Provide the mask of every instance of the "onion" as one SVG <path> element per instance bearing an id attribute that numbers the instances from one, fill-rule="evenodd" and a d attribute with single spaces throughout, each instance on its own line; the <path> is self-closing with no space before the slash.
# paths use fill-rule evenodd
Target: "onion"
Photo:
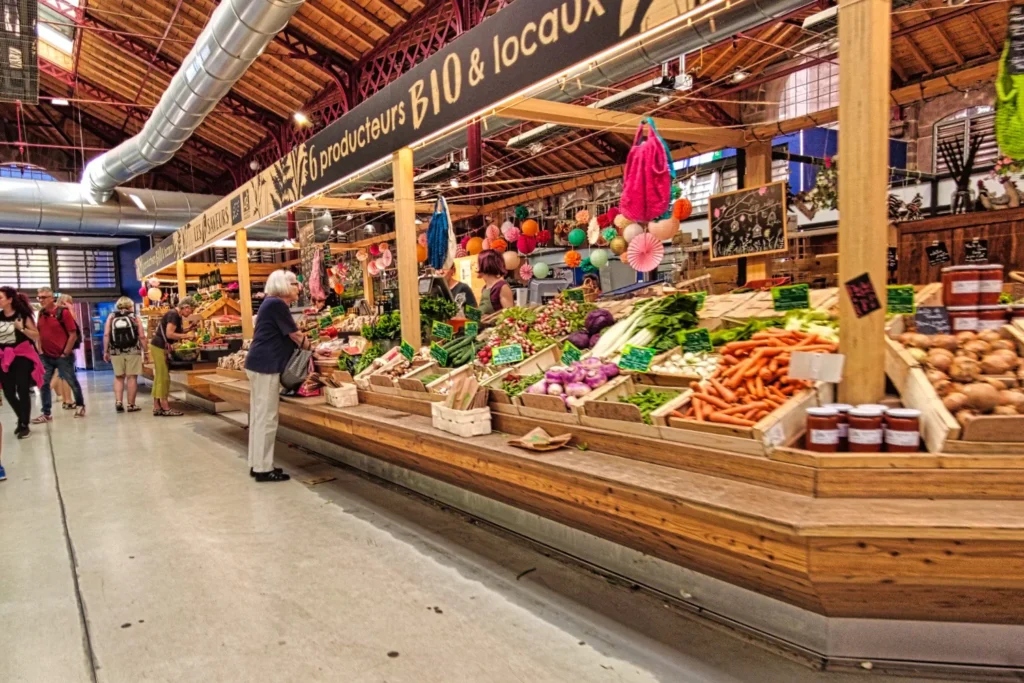
<path id="1" fill-rule="evenodd" d="M 979 360 L 979 356 L 974 352 L 963 349 L 959 349 L 956 353 L 956 358 L 965 358 L 976 361 Z"/>
<path id="2" fill-rule="evenodd" d="M 956 337 L 958 344 L 962 345 L 977 338 L 976 335 L 973 331 L 962 331 L 956 335 Z"/>
<path id="3" fill-rule="evenodd" d="M 933 386 L 937 385 L 940 381 L 948 381 L 948 376 L 943 372 L 939 370 L 935 369 L 930 369 L 926 371 L 926 375 L 929 381 Z"/>
<path id="4" fill-rule="evenodd" d="M 955 392 L 949 394 L 943 398 L 943 405 L 948 411 L 955 414 L 967 408 L 968 404 L 968 397 L 964 394 L 959 392 Z"/>
<path id="5" fill-rule="evenodd" d="M 945 349 L 936 349 L 934 348 L 928 351 L 926 358 L 927 363 L 935 369 L 944 373 L 948 372 L 950 367 L 954 361 L 954 357 L 952 353 Z"/>
<path id="6" fill-rule="evenodd" d="M 977 361 L 963 357 L 957 357 L 951 365 L 948 372 L 951 379 L 960 382 L 970 382 L 980 376 L 981 372 L 981 366 Z"/>
<path id="7" fill-rule="evenodd" d="M 994 388 L 998 391 L 1001 391 L 1007 389 L 1007 385 L 999 379 L 991 377 L 984 378 L 984 382 L 988 384 Z"/>
<path id="8" fill-rule="evenodd" d="M 955 393 L 956 385 L 947 379 L 945 379 L 933 384 L 933 388 L 940 397 L 944 397 L 952 393 Z"/>
<path id="9" fill-rule="evenodd" d="M 955 351 L 958 347 L 958 340 L 954 335 L 946 334 L 936 334 L 931 339 L 931 349 L 939 348 L 947 350 L 951 352 Z"/>
<path id="10" fill-rule="evenodd" d="M 927 361 L 928 353 L 921 349 L 914 347 L 909 347 L 907 350 L 910 356 L 916 361 L 920 363 Z"/>
<path id="11" fill-rule="evenodd" d="M 927 335 L 917 333 L 913 333 L 908 335 L 905 343 L 910 346 L 924 349 L 928 349 L 931 345 L 931 338 Z"/>
<path id="12" fill-rule="evenodd" d="M 1005 356 L 991 353 L 981 358 L 981 369 L 984 374 L 995 375 L 1004 375 L 1008 373 L 1012 370 L 1011 364 L 1007 362 Z"/>
<path id="13" fill-rule="evenodd" d="M 981 340 L 968 341 L 961 346 L 963 350 L 982 356 L 990 352 L 991 350 L 989 343 Z"/>
<path id="14" fill-rule="evenodd" d="M 999 393 L 999 397 L 1000 405 L 1006 405 L 1011 406 L 1019 413 L 1024 413 L 1024 393 L 1018 390 L 1004 390 Z"/>
<path id="15" fill-rule="evenodd" d="M 1012 341 L 1000 338 L 989 343 L 990 344 L 992 351 L 1001 350 L 1006 350 L 1012 352 L 1016 357 L 1016 345 Z"/>
<path id="16" fill-rule="evenodd" d="M 972 411 L 964 409 L 954 414 L 954 416 L 957 421 L 962 427 L 966 428 L 969 422 L 974 419 L 975 415 Z"/>
<path id="17" fill-rule="evenodd" d="M 1002 340 L 1002 336 L 995 330 L 986 329 L 977 333 L 977 339 L 989 343 Z"/>
<path id="18" fill-rule="evenodd" d="M 993 415 L 1015 416 L 1019 414 L 1017 410 L 1013 406 L 1009 405 L 998 405 L 993 411 Z"/>
<path id="19" fill-rule="evenodd" d="M 963 393 L 967 396 L 969 405 L 973 409 L 981 413 L 988 413 L 999 404 L 999 392 L 988 383 L 971 383 L 965 387 Z"/>

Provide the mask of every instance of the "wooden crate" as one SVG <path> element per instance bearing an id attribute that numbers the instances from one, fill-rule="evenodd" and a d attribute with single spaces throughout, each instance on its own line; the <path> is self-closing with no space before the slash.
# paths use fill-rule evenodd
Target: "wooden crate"
<path id="1" fill-rule="evenodd" d="M 505 377 L 513 371 L 513 368 L 509 367 L 494 375 L 480 385 L 488 391 L 488 405 L 493 413 L 502 413 L 512 415 L 518 415 L 518 401 L 508 395 L 501 387 Z"/>
<path id="2" fill-rule="evenodd" d="M 538 352 L 514 366 L 500 372 L 497 376 L 504 377 L 513 372 L 521 376 L 529 375 L 546 371 L 560 362 L 562 350 L 561 344 L 553 344 Z M 518 409 L 521 404 L 518 397 L 510 397 L 501 387 L 502 381 L 496 381 L 497 375 L 486 382 L 489 392 L 489 404 L 500 407 L 496 411 L 511 414 L 518 414 Z"/>
<path id="3" fill-rule="evenodd" d="M 399 355 L 396 359 L 375 370 L 367 376 L 368 384 L 367 388 L 372 391 L 389 394 L 398 394 L 398 385 L 397 378 L 392 378 L 382 374 L 394 369 L 398 366 L 406 362 L 406 357 Z M 411 363 L 411 369 L 419 368 L 420 366 L 432 362 L 415 358 Z"/>
<path id="4" fill-rule="evenodd" d="M 581 410 L 580 419 L 582 425 L 616 431 L 631 435 L 653 438 L 661 438 L 661 427 L 667 425 L 667 415 L 688 399 L 689 390 L 682 390 L 678 388 L 644 385 L 634 382 L 631 376 L 619 376 L 593 391 L 583 399 Z M 649 390 L 657 392 L 678 393 L 676 397 L 651 413 L 652 424 L 645 424 L 639 408 L 632 404 L 620 402 L 620 398 L 629 396 L 644 390 Z"/>
<path id="5" fill-rule="evenodd" d="M 449 371 L 441 377 L 432 382 L 426 386 L 427 392 L 433 396 L 439 396 L 442 400 L 447 396 L 448 390 L 457 379 L 465 374 L 473 371 L 470 363 L 459 368 L 453 369 Z M 430 398 L 431 402 L 438 399 Z"/>
<path id="6" fill-rule="evenodd" d="M 922 438 L 929 452 L 944 452 L 947 441 L 960 439 L 960 426 L 942 403 L 920 365 L 901 344 L 887 338 L 886 373 L 899 393 L 904 406 L 921 411 L 920 428 Z"/>
<path id="7" fill-rule="evenodd" d="M 693 381 L 701 381 L 703 378 L 695 373 L 689 374 L 666 374 L 649 371 L 644 373 L 630 373 L 635 382 L 652 386 L 688 388 Z M 680 348 L 675 348 L 654 357 L 651 364 L 651 369 L 664 362 L 674 354 L 680 352 Z"/>
<path id="8" fill-rule="evenodd" d="M 516 398 L 520 399 L 519 413 L 522 417 L 566 424 L 580 424 L 580 406 L 573 405 L 566 406 L 561 397 L 543 395 L 523 394 Z"/>
<path id="9" fill-rule="evenodd" d="M 443 368 L 434 361 L 429 361 L 414 368 L 404 375 L 398 378 L 396 383 L 398 395 L 416 400 L 443 401 L 443 396 L 429 391 L 428 384 L 424 383 L 423 378 L 439 373 L 442 377 L 435 378 L 434 382 L 451 373 L 449 369 Z"/>

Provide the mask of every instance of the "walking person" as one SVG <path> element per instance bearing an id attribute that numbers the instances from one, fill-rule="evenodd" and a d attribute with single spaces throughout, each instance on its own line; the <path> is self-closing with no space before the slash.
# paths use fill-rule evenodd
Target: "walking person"
<path id="1" fill-rule="evenodd" d="M 141 322 L 134 314 L 134 302 L 128 297 L 122 296 L 116 303 L 115 311 L 106 320 L 104 328 L 104 359 L 112 364 L 115 373 L 114 386 L 116 412 L 121 413 L 126 411 L 123 401 L 125 387 L 127 384 L 128 403 L 126 412 L 136 412 L 140 410 L 136 404 L 138 377 L 142 370 L 142 352 L 145 342 L 145 334 Z"/>
<path id="2" fill-rule="evenodd" d="M 70 385 L 60 377 L 59 373 L 54 375 L 50 385 L 54 393 L 61 399 L 63 410 L 72 410 L 76 408 L 74 401 L 73 394 Z M 60 294 L 57 299 L 57 306 L 66 308 L 71 311 L 72 316 L 74 316 L 74 312 L 72 308 L 73 300 L 72 296 L 68 294 Z M 78 329 L 81 329 L 79 324 Z"/>
<path id="3" fill-rule="evenodd" d="M 300 286 L 294 273 L 279 269 L 270 275 L 264 290 L 266 297 L 258 310 L 253 339 L 246 357 L 245 366 L 250 385 L 250 402 L 248 458 L 250 474 L 258 482 L 286 481 L 291 477 L 273 465 L 274 453 L 279 417 L 280 376 L 296 348 L 308 348 L 311 340 L 299 331 L 289 308 L 300 296 Z"/>
<path id="4" fill-rule="evenodd" d="M 169 399 L 170 383 L 168 359 L 173 343 L 190 337 L 193 333 L 185 331 L 184 319 L 192 315 L 193 309 L 193 300 L 189 297 L 183 297 L 175 308 L 171 308 L 161 319 L 158 329 L 149 345 L 150 356 L 154 367 L 154 375 L 152 392 L 154 416 L 182 416 L 183 412 L 170 409 Z"/>
<path id="5" fill-rule="evenodd" d="M 0 382 L 4 395 L 17 415 L 16 435 L 20 440 L 29 436 L 30 412 L 32 403 L 31 386 L 44 386 L 44 368 L 35 346 L 40 336 L 33 318 L 33 311 L 28 298 L 11 287 L 0 287 Z"/>
<path id="6" fill-rule="evenodd" d="M 74 350 L 81 343 L 81 332 L 75 319 L 68 308 L 57 305 L 52 288 L 40 288 L 36 294 L 41 307 L 38 318 L 39 347 L 41 351 L 41 358 L 45 372 L 43 383 L 40 389 L 42 413 L 32 422 L 38 424 L 51 422 L 52 399 L 50 383 L 55 371 L 70 385 L 75 403 L 75 418 L 85 418 L 86 411 L 83 393 L 76 374 Z"/>

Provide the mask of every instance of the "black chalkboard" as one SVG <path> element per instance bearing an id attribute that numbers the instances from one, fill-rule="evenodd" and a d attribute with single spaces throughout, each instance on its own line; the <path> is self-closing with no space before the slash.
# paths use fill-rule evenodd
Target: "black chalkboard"
<path id="1" fill-rule="evenodd" d="M 983 263 L 988 261 L 988 241 L 985 239 L 975 239 L 964 244 L 965 255 L 964 258 L 965 263 Z"/>
<path id="2" fill-rule="evenodd" d="M 866 272 L 846 282 L 845 285 L 856 315 L 859 318 L 881 308 L 876 292 L 868 274 Z"/>
<path id="3" fill-rule="evenodd" d="M 919 306 L 916 311 L 915 318 L 916 328 L 918 333 L 929 335 L 940 334 L 948 334 L 952 333 L 952 329 L 947 308 L 940 306 L 931 306 L 925 307 Z"/>
<path id="4" fill-rule="evenodd" d="M 945 242 L 941 242 L 926 247 L 926 253 L 929 265 L 934 266 L 950 262 L 951 258 Z"/>
<path id="5" fill-rule="evenodd" d="M 777 182 L 762 186 L 713 196 L 709 200 L 709 222 L 711 253 L 711 260 L 718 260 L 785 251 L 787 247 L 786 234 L 786 182 Z"/>
<path id="6" fill-rule="evenodd" d="M 1024 74 L 1024 6 L 1017 5 L 1009 8 L 1008 13 L 1008 29 L 1007 38 L 1009 51 L 1007 69 L 1008 75 L 1019 75 Z"/>
<path id="7" fill-rule="evenodd" d="M 896 247 L 888 247 L 887 260 L 887 268 L 890 273 L 895 272 L 898 268 L 898 256 Z"/>

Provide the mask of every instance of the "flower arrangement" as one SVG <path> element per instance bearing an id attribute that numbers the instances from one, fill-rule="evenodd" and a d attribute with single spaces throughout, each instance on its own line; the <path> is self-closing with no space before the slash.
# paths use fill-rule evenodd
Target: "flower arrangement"
<path id="1" fill-rule="evenodd" d="M 1008 156 L 1004 156 L 996 161 L 995 165 L 989 176 L 993 178 L 1006 178 L 1012 175 L 1024 172 L 1024 161 L 1020 160 L 1015 160 Z"/>

